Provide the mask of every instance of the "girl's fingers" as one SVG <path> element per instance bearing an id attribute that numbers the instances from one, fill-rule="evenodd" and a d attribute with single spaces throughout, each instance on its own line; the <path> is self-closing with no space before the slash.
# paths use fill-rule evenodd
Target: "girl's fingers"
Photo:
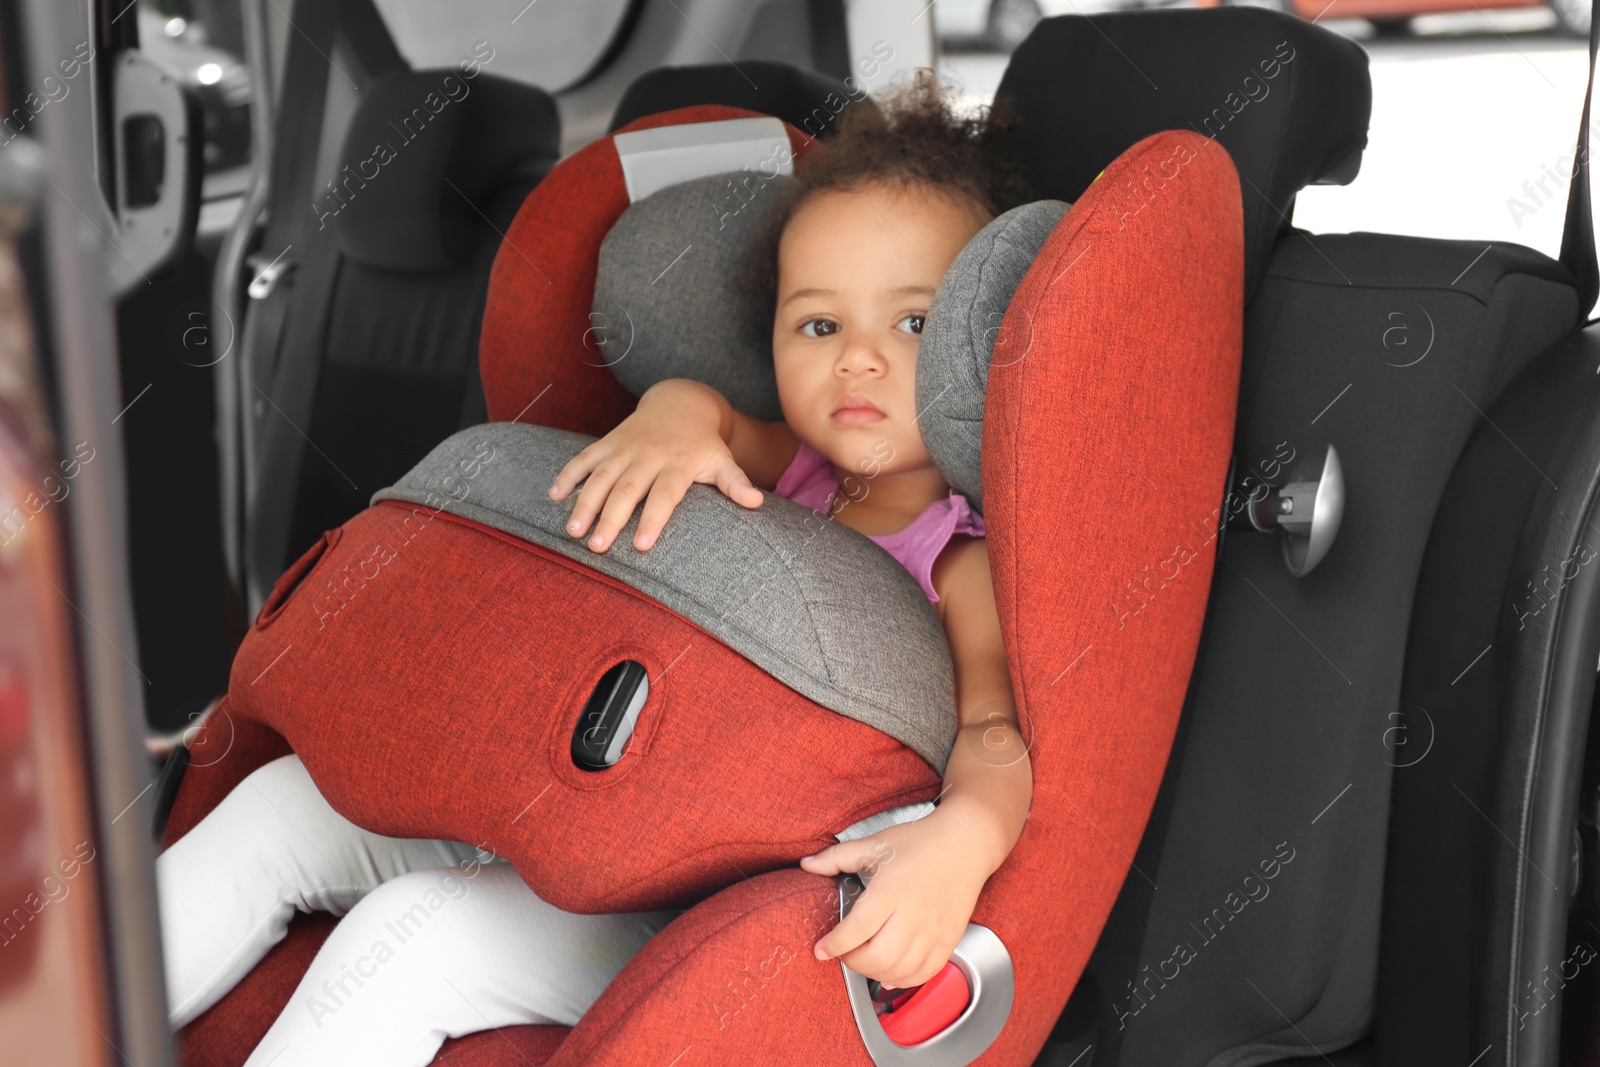
<path id="1" fill-rule="evenodd" d="M 579 537 L 584 536 L 591 522 L 601 511 L 612 491 L 613 486 L 632 463 L 631 456 L 620 456 L 613 453 L 588 472 L 587 478 L 575 502 L 565 530 L 570 536 Z"/>
<path id="2" fill-rule="evenodd" d="M 896 988 L 908 989 L 924 984 L 938 974 L 943 968 L 943 964 L 936 968 L 930 968 L 929 964 L 936 951 L 933 948 L 920 952 L 920 959 L 913 965 L 907 965 L 906 961 L 919 954 L 915 949 L 908 950 L 907 954 L 901 961 L 901 965 L 898 970 L 899 980 L 892 983 Z"/>
<path id="3" fill-rule="evenodd" d="M 645 551 L 652 546 L 690 485 L 704 479 L 677 474 L 664 478 L 668 464 L 645 458 L 661 454 L 661 449 L 643 448 L 621 452 L 614 447 L 598 448 L 606 443 L 604 438 L 577 454 L 558 474 L 548 494 L 553 501 L 565 498 L 579 481 L 584 483 L 573 505 L 566 528 L 569 537 L 587 537 L 589 549 L 604 552 L 627 523 L 642 498 L 646 501 L 634 538 L 635 547 Z M 713 466 L 710 480 L 733 501 L 747 508 L 759 507 L 765 498 L 731 456 L 722 456 Z"/>
<path id="4" fill-rule="evenodd" d="M 814 954 L 824 960 L 849 956 L 845 961 L 851 969 L 863 974 L 886 973 L 900 954 L 900 945 L 889 945 L 893 932 L 879 934 L 886 928 L 890 909 L 873 897 L 870 889 L 858 898 L 847 916 L 814 945 Z"/>
<path id="5" fill-rule="evenodd" d="M 733 501 L 749 508 L 757 507 L 762 503 L 763 497 L 762 493 L 754 487 L 745 472 L 729 457 L 717 467 L 715 478 L 718 488 Z"/>
<path id="6" fill-rule="evenodd" d="M 611 488 L 587 545 L 592 551 L 603 552 L 609 549 L 618 533 L 629 521 L 638 503 L 655 482 L 660 466 L 646 466 L 646 461 L 635 457 L 617 478 Z"/>
<path id="7" fill-rule="evenodd" d="M 608 453 L 599 447 L 604 441 L 597 441 L 584 448 L 558 472 L 548 493 L 551 499 L 558 501 L 564 499 L 571 489 L 585 478 L 595 466 L 603 460 Z"/>
<path id="8" fill-rule="evenodd" d="M 676 474 L 670 475 L 665 467 L 657 476 L 644 507 L 635 533 L 634 546 L 640 550 L 648 550 L 653 546 L 673 511 L 682 500 L 693 480 Z"/>

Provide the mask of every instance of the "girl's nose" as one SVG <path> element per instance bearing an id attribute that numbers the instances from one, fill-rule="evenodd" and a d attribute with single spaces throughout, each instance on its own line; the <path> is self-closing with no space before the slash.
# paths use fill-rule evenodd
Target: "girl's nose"
<path id="1" fill-rule="evenodd" d="M 874 373 L 882 374 L 887 368 L 887 362 L 882 351 L 869 338 L 859 337 L 847 338 L 836 362 L 836 373 Z"/>

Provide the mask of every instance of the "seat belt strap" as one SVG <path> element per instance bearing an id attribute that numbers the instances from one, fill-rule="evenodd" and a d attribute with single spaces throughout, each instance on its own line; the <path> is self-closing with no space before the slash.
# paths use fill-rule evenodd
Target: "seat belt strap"
<path id="1" fill-rule="evenodd" d="M 1559 258 L 1572 274 L 1577 284 L 1580 314 L 1587 320 L 1600 292 L 1600 265 L 1597 261 L 1594 233 L 1590 182 L 1589 131 L 1597 46 L 1600 42 L 1600 0 L 1594 0 L 1589 37 L 1589 65 L 1573 172 L 1571 178 L 1561 249 Z"/>
<path id="2" fill-rule="evenodd" d="M 262 397 L 272 398 L 278 374 L 282 336 L 296 284 L 294 265 L 305 256 L 304 241 L 296 242 L 316 166 L 328 78 L 336 76 L 325 57 L 331 55 L 340 2 L 309 3 L 302 0 L 291 9 L 297 31 L 289 36 L 275 131 L 269 197 L 259 253 L 283 272 L 270 286 L 253 269 L 248 279 L 239 381 L 245 517 L 242 590 L 247 615 L 253 615 L 263 583 L 271 584 L 274 574 L 260 574 L 259 532 L 255 528 L 261 509 L 263 461 L 269 452 L 263 439 L 276 412 Z"/>
<path id="3" fill-rule="evenodd" d="M 252 612 L 298 547 L 287 545 L 304 441 L 296 427 L 308 428 L 320 369 L 323 334 L 336 287 L 338 259 L 331 229 L 318 229 L 315 188 L 330 79 L 366 79 L 406 66 L 370 0 L 299 0 L 294 8 L 297 33 L 291 36 L 285 67 L 285 95 L 280 107 L 270 206 L 259 259 L 269 261 L 281 255 L 279 284 L 263 287 L 262 299 L 251 301 L 254 322 L 248 337 L 242 400 L 246 433 L 246 521 L 244 562 L 246 607 Z M 341 33 L 360 70 L 337 65 L 335 40 Z"/>

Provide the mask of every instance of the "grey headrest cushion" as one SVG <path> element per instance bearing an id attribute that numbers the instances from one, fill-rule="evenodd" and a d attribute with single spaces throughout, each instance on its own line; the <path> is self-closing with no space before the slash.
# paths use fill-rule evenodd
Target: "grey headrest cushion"
<path id="1" fill-rule="evenodd" d="M 636 397 L 661 380 L 678 377 L 691 378 L 718 388 L 738 411 L 768 422 L 782 419 L 773 365 L 771 312 L 749 284 L 756 255 L 763 253 L 770 220 L 799 185 L 792 177 L 760 178 L 737 171 L 670 185 L 629 206 L 601 244 L 592 310 L 603 357 L 618 381 Z"/>
<path id="2" fill-rule="evenodd" d="M 968 242 L 945 275 L 931 305 L 919 343 L 916 382 L 919 424 L 930 455 L 950 484 L 982 512 L 982 423 L 988 374 L 996 336 L 1015 291 L 1051 232 L 1069 209 L 1069 202 L 1042 200 L 1022 205 L 995 218 Z"/>

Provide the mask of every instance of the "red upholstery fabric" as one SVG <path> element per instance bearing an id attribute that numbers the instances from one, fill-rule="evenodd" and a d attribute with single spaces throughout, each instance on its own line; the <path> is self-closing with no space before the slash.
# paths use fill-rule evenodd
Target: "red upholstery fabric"
<path id="1" fill-rule="evenodd" d="M 591 339 L 590 315 L 600 243 L 629 203 L 618 156 L 609 136 L 588 145 L 560 164 L 529 196 L 510 227 L 493 266 L 480 343 L 480 368 L 491 421 L 522 421 L 601 437 L 633 411 L 636 401 L 613 377 Z M 702 105 L 659 113 L 631 122 L 617 132 L 758 116 L 756 112 L 719 105 Z M 816 142 L 792 127 L 787 129 L 796 160 Z"/>
<path id="2" fill-rule="evenodd" d="M 1008 1024 L 980 1064 L 1028 1064 L 1042 1045 L 1080 975 L 1122 885 L 1153 805 L 1186 694 L 1208 598 L 1237 405 L 1243 332 L 1243 221 L 1239 179 L 1226 149 L 1190 131 L 1168 131 L 1145 138 L 1126 151 L 1087 189 L 1048 240 L 1009 306 L 990 371 L 982 435 L 991 567 L 1021 723 L 1030 747 L 1035 792 L 1029 820 L 1016 848 L 987 884 L 979 909 L 1014 956 L 1017 994 Z"/>
<path id="3" fill-rule="evenodd" d="M 817 962 L 808 949 L 837 915 L 834 880 L 805 874 L 790 862 L 815 846 L 819 810 L 836 829 L 868 811 L 938 791 L 921 760 L 868 728 L 809 704 L 671 612 L 566 559 L 443 514 L 428 521 L 382 505 L 354 518 L 269 623 L 248 637 L 233 668 L 229 706 L 235 724 L 254 718 L 291 741 L 334 806 L 375 831 L 486 840 L 513 858 L 532 888 L 560 906 L 652 907 L 723 887 L 666 928 L 635 957 L 548 1060 L 550 1067 L 627 1063 L 868 1064 L 847 1005 L 837 961 Z M 986 886 L 973 917 L 1007 944 L 1016 970 L 1016 996 L 1007 1026 L 978 1064 L 1030 1065 L 1079 977 L 1126 876 L 1166 763 L 1203 623 L 1238 395 L 1243 313 L 1242 211 L 1237 175 L 1224 149 L 1192 132 L 1167 132 L 1139 141 L 1086 190 L 1046 244 L 1006 314 L 990 374 L 984 430 L 986 520 L 999 609 L 1035 785 L 1030 818 L 1014 850 Z M 563 760 L 581 687 L 622 654 L 642 659 L 667 699 L 640 720 L 635 747 L 612 769 L 588 776 Z M 282 973 L 222 1002 L 184 1035 L 220 1064 L 242 1062 L 273 988 L 293 986 Z M 275 747 L 269 730 L 239 728 L 231 770 L 220 764 L 185 782 L 174 820 L 193 820 Z M 506 1040 L 554 1040 L 519 1029 L 448 1044 L 438 1063 L 502 1063 Z M 364 567 L 378 541 L 393 547 L 393 560 Z M 846 796 L 878 798 L 846 813 Z"/>
<path id="4" fill-rule="evenodd" d="M 851 1015 L 839 961 L 816 960 L 811 947 L 837 922 L 838 894 L 835 881 L 793 868 L 744 879 L 682 915 L 652 939 L 596 1001 L 549 1062 L 549 1067 L 608 1064 L 794 1065 L 827 1064 L 831 1067 L 872 1067 Z"/>

